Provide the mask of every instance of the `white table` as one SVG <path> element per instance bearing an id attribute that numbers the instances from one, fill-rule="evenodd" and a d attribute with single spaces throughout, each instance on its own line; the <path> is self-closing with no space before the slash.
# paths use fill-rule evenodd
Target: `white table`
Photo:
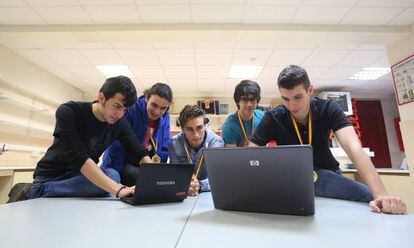
<path id="1" fill-rule="evenodd" d="M 183 203 L 159 204 L 133 207 L 113 199 L 39 199 L 2 205 L 0 207 L 0 247 L 40 247 L 44 248 L 53 247 L 111 247 L 218 247 L 303 247 L 374 247 L 401 248 L 414 246 L 414 215 L 397 216 L 371 213 L 366 204 L 322 198 L 316 198 L 316 214 L 312 217 L 305 217 L 226 211 L 214 209 L 210 193 L 203 193 L 199 197 L 186 199 Z"/>

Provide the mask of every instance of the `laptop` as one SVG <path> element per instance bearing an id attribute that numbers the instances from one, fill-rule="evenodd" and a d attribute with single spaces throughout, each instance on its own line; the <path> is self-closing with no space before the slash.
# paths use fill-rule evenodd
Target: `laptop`
<path id="1" fill-rule="evenodd" d="M 313 158 L 312 147 L 308 145 L 301 146 L 295 145 L 290 146 L 262 147 L 224 148 L 208 148 L 204 149 L 204 154 L 208 176 L 211 188 L 211 192 L 215 208 L 227 210 L 295 215 L 314 215 L 315 210 L 314 203 Z"/>
<path id="2" fill-rule="evenodd" d="M 194 168 L 194 164 L 174 164 L 160 163 L 162 164 L 149 163 L 149 164 L 140 164 L 134 195 L 129 197 L 124 197 L 120 200 L 132 205 L 137 205 L 172 202 L 182 202 L 187 196 L 187 192 L 189 188 Z"/>

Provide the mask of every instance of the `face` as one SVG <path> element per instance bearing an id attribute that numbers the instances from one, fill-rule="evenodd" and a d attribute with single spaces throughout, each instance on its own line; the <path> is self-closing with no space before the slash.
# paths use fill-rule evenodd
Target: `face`
<path id="1" fill-rule="evenodd" d="M 107 123 L 112 124 L 116 123 L 116 122 L 124 116 L 125 112 L 128 109 L 124 106 L 124 102 L 125 98 L 122 94 L 118 93 L 117 93 L 111 98 L 106 100 L 105 97 L 101 91 L 98 96 L 98 100 L 100 107 L 100 112 L 103 118 Z"/>
<path id="2" fill-rule="evenodd" d="M 186 138 L 189 143 L 190 147 L 195 148 L 199 148 L 204 140 L 205 132 L 204 120 L 204 116 L 200 116 L 200 117 L 193 118 L 188 120 L 182 128 L 182 130 Z"/>
<path id="3" fill-rule="evenodd" d="M 253 96 L 242 96 L 238 104 L 239 108 L 241 112 L 247 115 L 252 114 L 254 110 L 257 106 L 258 104 L 257 100 L 252 97 Z"/>
<path id="4" fill-rule="evenodd" d="M 300 120 L 306 118 L 307 114 L 308 115 L 310 103 L 310 99 L 312 95 L 313 91 L 313 85 L 311 83 L 307 92 L 303 86 L 304 85 L 299 85 L 292 89 L 279 88 L 280 93 L 283 101 L 283 105 L 290 111 L 295 118 Z"/>
<path id="5" fill-rule="evenodd" d="M 147 105 L 146 109 L 148 118 L 154 121 L 157 120 L 167 111 L 170 104 L 167 99 L 161 97 L 155 94 L 154 94 L 149 97 L 150 98 L 146 97 L 145 100 L 147 104 Z"/>

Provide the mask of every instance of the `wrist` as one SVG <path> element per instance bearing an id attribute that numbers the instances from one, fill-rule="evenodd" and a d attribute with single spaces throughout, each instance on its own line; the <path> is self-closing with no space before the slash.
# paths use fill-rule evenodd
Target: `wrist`
<path id="1" fill-rule="evenodd" d="M 116 198 L 119 198 L 119 195 L 122 190 L 126 188 L 126 186 L 121 186 L 116 193 L 115 197 L 116 195 Z"/>

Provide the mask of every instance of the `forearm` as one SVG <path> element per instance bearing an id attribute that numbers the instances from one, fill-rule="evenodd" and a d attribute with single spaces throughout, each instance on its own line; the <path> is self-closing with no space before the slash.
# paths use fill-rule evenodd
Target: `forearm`
<path id="1" fill-rule="evenodd" d="M 121 186 L 106 175 L 96 164 L 92 159 L 88 158 L 80 170 L 83 175 L 90 181 L 95 185 L 104 190 L 115 195 Z"/>

